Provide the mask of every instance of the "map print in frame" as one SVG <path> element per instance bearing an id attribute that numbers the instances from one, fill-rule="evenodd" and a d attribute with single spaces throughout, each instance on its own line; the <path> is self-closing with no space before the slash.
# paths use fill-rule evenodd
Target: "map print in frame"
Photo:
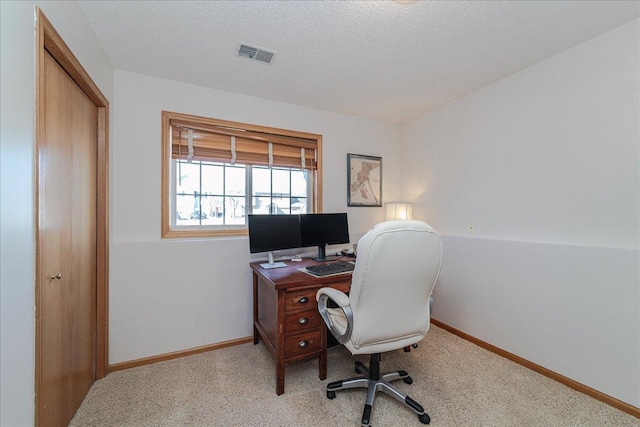
<path id="1" fill-rule="evenodd" d="M 377 157 L 353 154 L 347 154 L 348 184 L 348 206 L 363 206 L 382 207 L 382 157 Z"/>

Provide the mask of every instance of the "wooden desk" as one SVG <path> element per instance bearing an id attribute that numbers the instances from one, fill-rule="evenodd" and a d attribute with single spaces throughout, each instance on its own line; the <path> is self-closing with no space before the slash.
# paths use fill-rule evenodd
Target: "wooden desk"
<path id="1" fill-rule="evenodd" d="M 258 343 L 261 338 L 276 360 L 276 393 L 280 396 L 284 391 L 285 366 L 290 363 L 310 358 L 319 357 L 319 378 L 323 381 L 326 377 L 327 351 L 326 328 L 317 309 L 316 292 L 323 287 L 329 287 L 348 292 L 351 281 L 351 273 L 347 273 L 325 277 L 315 277 L 297 270 L 300 268 L 320 264 L 310 259 L 299 262 L 286 261 L 287 267 L 271 269 L 263 269 L 257 262 L 249 264 L 253 271 L 253 294 L 254 344 Z"/>

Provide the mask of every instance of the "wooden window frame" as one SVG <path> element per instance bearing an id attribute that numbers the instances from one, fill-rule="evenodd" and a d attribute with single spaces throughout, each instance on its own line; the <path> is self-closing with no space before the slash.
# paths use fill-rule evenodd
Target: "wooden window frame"
<path id="1" fill-rule="evenodd" d="M 260 134 L 269 134 L 274 141 L 281 137 L 285 139 L 295 138 L 314 141 L 317 155 L 316 168 L 308 171 L 313 177 L 312 194 L 308 196 L 312 202 L 315 212 L 322 212 L 322 135 L 262 126 L 222 120 L 166 111 L 162 111 L 162 132 L 161 169 L 162 173 L 161 182 L 161 238 L 189 238 L 248 236 L 248 228 L 210 229 L 193 229 L 185 230 L 171 229 L 171 202 L 172 198 L 171 171 L 172 154 L 171 149 L 171 124 L 177 122 L 186 124 L 193 128 L 199 128 L 222 127 L 240 130 L 242 132 L 254 132 Z"/>

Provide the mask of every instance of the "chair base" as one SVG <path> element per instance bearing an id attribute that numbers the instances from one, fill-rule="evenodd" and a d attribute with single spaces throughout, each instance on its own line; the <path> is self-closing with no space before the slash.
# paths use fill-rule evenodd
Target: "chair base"
<path id="1" fill-rule="evenodd" d="M 406 371 L 394 371 L 380 374 L 380 353 L 370 355 L 370 370 L 359 361 L 355 363 L 355 367 L 356 373 L 365 374 L 363 377 L 356 377 L 334 382 L 328 384 L 326 390 L 327 398 L 332 399 L 336 396 L 335 391 L 353 388 L 367 388 L 368 390 L 361 422 L 363 427 L 369 425 L 374 402 L 375 396 L 378 391 L 386 393 L 407 406 L 417 414 L 421 423 L 426 424 L 430 424 L 430 418 L 428 414 L 424 412 L 424 408 L 408 396 L 402 393 L 388 383 L 402 378 L 406 384 L 411 384 L 412 380 Z"/>

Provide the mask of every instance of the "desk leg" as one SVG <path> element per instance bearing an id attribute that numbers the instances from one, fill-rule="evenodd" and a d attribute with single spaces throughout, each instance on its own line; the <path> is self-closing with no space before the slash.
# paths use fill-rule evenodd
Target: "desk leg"
<path id="1" fill-rule="evenodd" d="M 321 326 L 321 352 L 319 358 L 319 380 L 326 380 L 327 370 L 327 328 L 323 323 Z"/>
<path id="2" fill-rule="evenodd" d="M 320 380 L 324 380 L 326 379 L 327 371 L 327 350 L 328 349 L 324 348 L 321 353 L 319 359 L 319 378 Z"/>
<path id="3" fill-rule="evenodd" d="M 285 371 L 285 367 L 284 358 L 278 356 L 277 360 L 276 373 L 276 392 L 278 396 L 284 393 L 284 385 Z"/>
<path id="4" fill-rule="evenodd" d="M 258 276 L 254 271 L 253 276 L 253 341 L 254 345 L 258 344 L 260 336 L 258 330 L 255 325 L 258 319 Z"/>

